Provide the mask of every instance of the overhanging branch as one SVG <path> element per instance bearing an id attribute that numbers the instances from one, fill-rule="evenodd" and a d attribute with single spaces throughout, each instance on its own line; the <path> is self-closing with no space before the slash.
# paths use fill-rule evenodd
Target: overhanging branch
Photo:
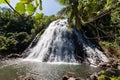
<path id="1" fill-rule="evenodd" d="M 9 3 L 7 0 L 4 0 L 11 9 L 20 16 L 23 16 L 17 12 Z"/>

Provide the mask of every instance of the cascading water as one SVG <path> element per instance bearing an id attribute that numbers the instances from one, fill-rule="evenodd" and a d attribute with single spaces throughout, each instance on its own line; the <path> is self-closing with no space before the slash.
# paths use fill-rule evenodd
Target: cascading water
<path id="1" fill-rule="evenodd" d="M 30 60 L 34 60 L 42 62 L 65 62 L 76 63 L 80 61 L 77 59 L 76 58 L 76 51 L 75 53 L 77 42 L 79 41 L 80 44 L 81 42 L 82 47 L 79 47 L 80 50 L 84 50 L 85 53 L 78 53 L 81 54 L 86 54 L 86 57 L 85 57 L 90 63 L 95 64 L 99 63 L 103 61 L 104 62 L 108 61 L 107 57 L 99 50 L 96 48 L 94 44 L 93 44 L 83 36 L 82 32 L 72 28 L 72 29 L 69 30 L 68 28 L 68 24 L 67 20 L 55 20 L 57 21 L 53 21 L 45 31 L 40 38 L 38 42 L 35 47 L 34 47 L 30 49 L 30 53 L 28 57 L 25 59 Z"/>

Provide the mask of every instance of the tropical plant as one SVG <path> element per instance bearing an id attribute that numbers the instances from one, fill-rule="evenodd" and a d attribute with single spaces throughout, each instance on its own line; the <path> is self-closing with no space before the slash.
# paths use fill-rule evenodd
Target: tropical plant
<path id="1" fill-rule="evenodd" d="M 7 3 L 11 8 L 12 9 L 19 15 L 21 16 L 21 14 L 23 14 L 27 12 L 29 15 L 33 15 L 33 13 L 37 10 L 38 6 L 41 11 L 42 9 L 42 0 L 20 0 L 20 1 L 16 3 L 15 10 L 10 4 L 10 0 L 0 0 L 0 4 L 5 3 Z"/>
<path id="2" fill-rule="evenodd" d="M 11 9 L 5 8 L 0 8 L 0 54 L 7 53 L 7 55 L 11 53 L 20 53 L 24 51 L 28 46 L 30 43 L 39 32 L 41 34 L 49 24 L 51 22 L 54 20 L 58 19 L 57 17 L 53 15 L 51 16 L 44 16 L 44 14 L 42 13 L 38 13 L 35 15 L 30 17 L 30 15 L 28 18 L 28 15 L 22 15 L 22 17 L 14 13 Z"/>
<path id="3" fill-rule="evenodd" d="M 120 5 L 120 1 L 118 0 L 57 0 L 60 4 L 65 5 L 66 5 L 66 7 L 62 9 L 62 10 L 57 13 L 60 15 L 64 15 L 66 18 L 66 15 L 69 19 L 69 23 L 71 23 L 75 24 L 77 28 L 79 28 L 85 25 L 87 25 L 91 23 L 96 21 L 101 18 L 107 14 L 110 14 L 111 11 L 119 7 Z"/>

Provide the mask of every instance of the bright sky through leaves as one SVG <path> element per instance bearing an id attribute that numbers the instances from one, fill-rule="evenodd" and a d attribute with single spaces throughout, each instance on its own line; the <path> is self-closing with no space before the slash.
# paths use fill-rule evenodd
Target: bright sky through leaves
<path id="1" fill-rule="evenodd" d="M 46 15 L 50 15 L 55 14 L 60 10 L 63 8 L 60 4 L 55 1 L 57 0 L 42 0 L 43 5 L 42 3 L 43 9 L 42 11 L 38 10 L 36 11 L 38 12 L 42 12 Z M 17 1 L 18 2 L 20 0 L 11 0 L 11 3 L 10 3 L 14 8 L 15 6 Z M 9 6 L 4 4 L 0 4 L 0 7 L 9 7 Z"/>

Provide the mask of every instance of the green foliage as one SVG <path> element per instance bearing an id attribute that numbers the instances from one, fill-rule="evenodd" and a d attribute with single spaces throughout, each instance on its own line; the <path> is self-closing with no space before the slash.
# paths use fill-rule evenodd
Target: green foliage
<path id="1" fill-rule="evenodd" d="M 105 76 L 105 74 L 104 76 L 103 74 L 98 77 L 102 80 L 104 80 Z"/>
<path id="2" fill-rule="evenodd" d="M 4 8 L 3 10 L 1 7 L 0 13 L 1 17 L 0 15 L 0 34 L 1 32 L 0 37 L 0 53 L 4 52 L 6 53 L 17 52 L 15 53 L 20 52 L 21 52 L 29 45 L 31 38 L 30 39 L 31 34 L 31 30 L 33 27 L 33 22 L 32 18 L 29 18 L 24 15 L 23 16 L 25 17 L 21 17 L 15 14 L 9 9 Z"/>
<path id="3" fill-rule="evenodd" d="M 81 28 L 85 33 L 90 40 L 94 42 L 92 43 L 99 44 L 97 43 L 99 42 L 95 43 L 94 39 L 98 39 L 103 41 L 100 43 L 103 48 L 108 49 L 110 53 L 119 57 L 120 57 L 120 25 L 120 0 L 57 0 L 59 3 L 66 6 L 62 10 L 58 12 L 58 15 L 67 17 L 70 25 L 74 25 L 79 29 Z M 103 76 L 100 77 L 104 77 L 104 74 Z M 113 10 L 115 11 L 112 11 Z"/>
<path id="4" fill-rule="evenodd" d="M 5 42 L 6 38 L 7 37 L 1 36 L 0 37 L 0 51 L 6 50 Z"/>
<path id="5" fill-rule="evenodd" d="M 26 9 L 29 15 L 30 13 L 30 15 L 34 13 L 32 12 L 35 12 L 36 8 L 33 4 L 28 4 L 26 8 Z"/>
<path id="6" fill-rule="evenodd" d="M 120 80 L 120 76 L 118 77 L 111 77 L 111 80 Z"/>
<path id="7" fill-rule="evenodd" d="M 5 0 L 0 0 L 0 4 L 5 3 L 6 3 Z M 10 4 L 10 0 L 6 0 L 9 2 Z"/>
<path id="8" fill-rule="evenodd" d="M 26 50 L 26 46 L 27 47 L 29 42 L 31 38 L 29 34 L 26 32 L 20 32 L 16 34 L 15 39 L 16 39 L 18 43 L 16 45 L 17 49 L 18 48 L 20 49 L 18 51 L 20 52 L 24 50 L 25 48 Z"/>
<path id="9" fill-rule="evenodd" d="M 51 22 L 54 20 L 58 19 L 57 17 L 53 15 L 51 16 L 44 16 L 44 14 L 42 13 L 37 13 L 35 16 L 29 17 L 27 15 L 19 16 L 9 9 L 5 8 L 0 8 L 0 54 L 5 55 L 2 53 L 8 53 L 6 54 L 14 53 L 18 53 L 22 52 L 27 48 L 30 43 L 34 38 L 37 34 L 41 35 L 49 24 Z"/>
<path id="10" fill-rule="evenodd" d="M 85 29 L 84 31 L 94 35 L 93 37 L 102 37 L 103 40 L 106 40 L 101 36 L 105 36 L 109 34 L 110 36 L 114 36 L 112 38 L 115 43 L 120 44 L 120 37 L 118 37 L 120 33 L 120 18 L 119 20 L 120 14 L 120 8 L 119 8 L 115 10 L 114 9 L 115 8 L 119 6 L 119 4 L 120 0 L 55 0 L 57 1 L 61 4 L 66 6 L 59 12 L 60 17 L 61 15 L 64 16 L 66 18 L 67 16 L 70 26 L 74 24 L 78 29 L 85 27 L 87 27 L 86 31 Z M 3 11 L 3 12 L 0 16 L 0 35 L 5 36 L 3 37 L 8 38 L 9 36 L 8 42 L 15 38 L 15 40 L 12 40 L 16 43 L 11 42 L 15 46 L 20 47 L 20 44 L 29 42 L 32 39 L 28 38 L 31 36 L 33 37 L 40 32 L 43 32 L 47 25 L 52 21 L 56 19 L 59 19 L 54 16 L 44 16 L 43 12 L 42 14 L 38 13 L 34 16 L 32 17 L 26 17 L 26 15 L 23 15 L 27 12 L 30 15 L 32 15 L 36 10 L 38 7 L 41 11 L 42 9 L 42 0 L 20 0 L 16 5 L 15 10 L 24 16 L 22 18 L 14 14 L 9 10 Z M 101 16 L 112 10 L 114 10 L 112 13 L 104 16 L 105 17 L 102 17 Z M 107 47 L 112 48 L 111 44 L 106 43 Z M 112 25 L 114 26 L 111 28 L 109 28 L 105 26 L 109 26 Z M 24 39 L 20 40 L 19 41 L 19 37 L 24 37 Z M 1 0 L 0 3 L 5 3 L 3 2 L 5 1 Z M 21 41 L 19 45 L 18 45 L 16 44 L 20 41 Z M 11 34 L 14 34 L 18 36 L 14 36 Z M 5 41 L 6 43 L 0 45 L 3 45 L 7 43 L 7 41 Z M 3 48 L 7 49 L 5 45 Z M 99 17 L 101 17 L 101 18 L 99 20 Z M 10 1 L 8 0 L 7 0 L 8 2 Z M 90 25 L 92 24 L 93 26 Z M 116 45 L 115 46 L 116 48 Z"/>
<path id="11" fill-rule="evenodd" d="M 35 20 L 39 20 L 43 18 L 44 14 L 42 13 L 36 13 L 35 18 Z"/>
<path id="12" fill-rule="evenodd" d="M 26 12 L 25 7 L 25 5 L 24 4 L 19 2 L 20 3 L 17 3 L 15 8 L 18 13 L 22 14 Z"/>
<path id="13" fill-rule="evenodd" d="M 120 1 L 118 0 L 107 0 L 106 3 L 105 8 L 107 9 L 111 7 L 111 5 L 116 3 Z"/>
<path id="14" fill-rule="evenodd" d="M 42 9 L 42 0 L 39 0 L 40 5 L 39 8 L 41 11 Z"/>
<path id="15" fill-rule="evenodd" d="M 103 41 L 99 43 L 101 44 L 100 45 L 104 48 L 102 49 L 108 49 L 108 51 L 112 54 L 116 55 L 116 56 L 120 57 L 120 46 L 115 42 L 110 42 Z"/>
<path id="16" fill-rule="evenodd" d="M 1 32 L 4 31 L 3 35 L 4 34 L 10 32 L 19 32 L 24 31 L 22 32 L 32 33 L 30 31 L 33 26 L 31 25 L 33 25 L 33 21 L 31 17 L 29 17 L 27 18 L 24 14 L 23 16 L 25 17 L 21 17 L 13 13 L 13 12 L 6 11 L 2 13 L 1 12 L 0 20 L 1 26 L 0 24 L 1 28 L 0 26 Z"/>
<path id="17" fill-rule="evenodd" d="M 112 11 L 111 17 L 112 15 L 112 19 L 111 20 L 113 24 L 120 24 L 120 8 L 116 9 L 113 13 Z"/>
<path id="18" fill-rule="evenodd" d="M 39 7 L 40 10 L 42 10 L 42 0 L 20 0 L 16 5 L 17 8 L 14 9 L 21 14 L 25 14 L 26 12 L 30 15 L 33 15 L 31 14 L 35 13 L 36 9 Z M 20 4 L 22 5 L 17 5 Z M 23 8 L 23 6 L 24 6 L 24 7 Z M 21 8 L 20 9 L 20 7 L 21 7 Z M 23 10 L 20 10 L 21 9 Z M 20 12 L 21 11 L 23 12 Z"/>
<path id="19" fill-rule="evenodd" d="M 99 76 L 99 79 L 102 80 L 106 80 L 106 77 L 110 78 L 110 80 L 120 80 L 120 76 L 118 76 L 110 75 L 109 73 L 105 72 L 103 73 Z"/>
<path id="20" fill-rule="evenodd" d="M 62 5 L 68 5 L 69 4 L 69 0 L 56 0 Z"/>
<path id="21" fill-rule="evenodd" d="M 18 43 L 17 40 L 16 40 L 13 38 L 8 38 L 4 41 L 6 41 L 6 46 L 7 50 L 15 50 L 17 43 Z"/>
<path id="22" fill-rule="evenodd" d="M 34 0 L 20 0 L 21 3 L 27 4 L 32 2 Z"/>
<path id="23" fill-rule="evenodd" d="M 61 4 L 67 5 L 66 4 L 68 5 L 60 11 L 59 10 L 59 15 L 62 15 L 66 17 L 66 15 L 69 19 L 69 24 L 73 24 L 77 27 L 80 28 L 84 26 L 88 26 L 90 24 L 87 24 L 94 21 L 98 21 L 96 19 L 107 13 L 108 12 L 107 11 L 111 10 L 111 8 L 119 7 L 115 5 L 120 2 L 117 0 L 86 0 L 88 1 L 82 0 L 56 0 Z M 105 10 L 106 12 L 104 12 Z"/>
<path id="24" fill-rule="evenodd" d="M 40 10 L 42 10 L 42 0 L 21 0 L 16 4 L 15 9 L 19 14 L 23 14 L 28 13 L 29 15 L 33 15 L 31 14 L 35 13 L 36 9 L 39 7 Z M 6 3 L 9 4 L 10 2 L 10 0 L 0 0 L 0 4 Z"/>

